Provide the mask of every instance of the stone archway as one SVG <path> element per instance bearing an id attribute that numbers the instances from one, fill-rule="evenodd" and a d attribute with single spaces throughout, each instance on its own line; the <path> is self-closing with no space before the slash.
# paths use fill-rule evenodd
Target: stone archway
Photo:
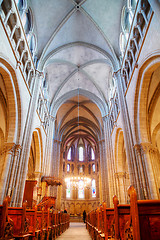
<path id="1" fill-rule="evenodd" d="M 115 178 L 117 186 L 117 190 L 118 196 L 120 203 L 127 203 L 127 188 L 129 187 L 130 183 L 129 173 L 127 159 L 125 146 L 124 137 L 122 129 L 118 128 L 120 129 L 117 129 L 115 144 Z"/>
<path id="2" fill-rule="evenodd" d="M 3 143 L 1 147 L 0 152 L 1 179 L 1 185 L 0 189 L 1 189 L 0 193 L 1 199 L 1 203 L 6 195 L 12 195 L 14 187 L 13 188 L 14 178 L 14 173 L 16 166 L 16 162 L 20 152 L 21 130 L 22 132 L 21 123 L 21 106 L 19 89 L 16 75 L 14 70 L 10 64 L 6 61 L 0 57 L 0 90 L 1 88 L 0 98 L 1 112 L 0 127 L 3 133 Z M 10 164 L 12 164 L 12 168 L 10 168 Z"/>
<path id="3" fill-rule="evenodd" d="M 37 202 L 36 203 L 40 201 L 41 196 L 38 195 L 38 188 L 39 190 L 42 186 L 41 185 L 41 180 L 42 166 L 43 154 L 42 139 L 40 129 L 35 129 L 32 134 L 32 139 L 30 149 L 30 151 L 28 163 L 28 169 L 26 182 L 26 186 L 24 192 L 24 196 L 25 198 L 27 185 L 31 185 L 28 187 L 31 189 L 32 193 L 29 194 L 32 195 L 33 201 Z M 30 204 L 32 204 L 31 202 Z"/>
<path id="4" fill-rule="evenodd" d="M 158 106 L 160 102 L 160 76 L 159 78 L 160 70 L 160 55 L 149 58 L 144 64 L 143 64 L 139 72 L 136 90 L 135 101 L 135 110 L 134 114 L 135 130 L 135 138 L 137 143 L 135 146 L 140 172 L 142 184 L 141 188 L 143 192 L 144 198 L 158 198 L 159 193 L 160 183 L 159 177 L 157 171 L 160 167 L 159 160 L 159 151 L 156 145 L 159 141 L 156 140 L 159 132 L 158 128 L 160 121 L 160 117 L 159 110 Z"/>

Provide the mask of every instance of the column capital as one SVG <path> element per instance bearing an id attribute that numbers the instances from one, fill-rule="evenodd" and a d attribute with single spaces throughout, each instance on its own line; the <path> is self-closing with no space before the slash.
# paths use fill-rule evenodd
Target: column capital
<path id="1" fill-rule="evenodd" d="M 109 117 L 109 114 L 108 114 L 104 116 L 103 115 L 102 119 L 105 123 L 108 119 Z"/>
<path id="2" fill-rule="evenodd" d="M 102 143 L 106 141 L 103 139 L 102 139 L 98 141 L 101 145 Z"/>
<path id="3" fill-rule="evenodd" d="M 53 139 L 55 143 L 59 143 L 60 145 L 61 141 L 60 140 L 54 139 Z"/>
<path id="4" fill-rule="evenodd" d="M 117 69 L 119 70 L 113 72 L 113 77 L 116 77 L 117 79 L 117 75 L 121 73 L 121 68 Z"/>
<path id="5" fill-rule="evenodd" d="M 49 115 L 50 120 L 54 122 L 56 119 L 57 118 L 51 115 Z"/>
<path id="6" fill-rule="evenodd" d="M 148 142 L 144 142 L 139 144 L 134 145 L 135 150 L 139 153 L 141 152 L 145 153 L 150 152 L 154 153 L 158 152 L 158 148 L 153 145 L 152 143 Z"/>
<path id="7" fill-rule="evenodd" d="M 19 61 L 17 61 L 16 68 L 17 69 L 21 66 L 21 62 Z"/>
<path id="8" fill-rule="evenodd" d="M 35 70 L 36 76 L 36 77 L 40 78 L 44 77 L 44 73 L 37 70 Z"/>
<path id="9" fill-rule="evenodd" d="M 129 174 L 126 172 L 115 172 L 114 174 L 115 178 L 119 178 L 117 179 L 123 178 L 127 178 L 128 179 L 129 178 Z"/>
<path id="10" fill-rule="evenodd" d="M 18 153 L 21 148 L 21 145 L 20 144 L 10 143 L 5 143 L 1 149 L 0 152 L 0 154 L 3 154 L 8 152 L 9 154 L 13 154 L 16 150 Z"/>

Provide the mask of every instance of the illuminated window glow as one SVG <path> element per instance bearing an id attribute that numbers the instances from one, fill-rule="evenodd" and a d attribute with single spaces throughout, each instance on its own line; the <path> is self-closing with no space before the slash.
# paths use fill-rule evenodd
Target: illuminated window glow
<path id="1" fill-rule="evenodd" d="M 83 161 L 83 147 L 79 147 L 79 161 Z"/>
<path id="2" fill-rule="evenodd" d="M 92 147 L 91 150 L 91 159 L 94 160 L 95 160 L 95 155 Z"/>
<path id="3" fill-rule="evenodd" d="M 92 182 L 92 197 L 96 197 L 96 186 L 95 179 L 93 179 Z"/>
<path id="4" fill-rule="evenodd" d="M 70 164 L 67 164 L 67 172 L 71 171 L 70 170 Z"/>
<path id="5" fill-rule="evenodd" d="M 70 198 L 71 196 L 71 187 L 70 180 L 67 180 L 66 183 L 67 186 L 66 191 L 66 198 Z"/>
<path id="6" fill-rule="evenodd" d="M 83 173 L 83 168 L 84 167 L 80 166 L 79 171 L 81 173 Z"/>
<path id="7" fill-rule="evenodd" d="M 70 160 L 71 160 L 71 147 L 68 152 L 67 159 Z"/>
<path id="8" fill-rule="evenodd" d="M 93 164 L 92 167 L 93 172 L 95 172 L 95 164 Z"/>
<path id="9" fill-rule="evenodd" d="M 83 199 L 84 197 L 84 184 L 83 180 L 81 180 L 79 181 L 78 190 L 78 198 Z"/>

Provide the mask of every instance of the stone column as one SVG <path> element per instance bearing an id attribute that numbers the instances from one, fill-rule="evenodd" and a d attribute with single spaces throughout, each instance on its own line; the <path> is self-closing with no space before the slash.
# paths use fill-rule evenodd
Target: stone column
<path id="1" fill-rule="evenodd" d="M 14 185 L 15 187 L 16 176 L 15 172 L 17 171 L 18 167 L 18 161 L 20 156 L 21 150 L 21 146 L 19 145 L 15 145 L 14 159 L 13 160 L 10 167 L 10 171 L 8 179 L 8 183 L 6 187 L 6 195 L 12 196 L 11 197 L 11 201 L 10 205 L 12 206 L 14 197 L 15 197 L 15 190 Z"/>
<path id="2" fill-rule="evenodd" d="M 53 131 L 55 122 L 55 118 L 50 115 L 49 118 L 49 126 L 47 128 L 47 137 L 45 149 L 45 161 L 44 161 L 46 165 L 45 167 L 46 169 L 46 175 L 50 175 L 50 173 L 52 177 L 51 170 L 51 166 L 52 162 L 51 164 L 52 160 L 51 162 L 52 154 L 52 149 L 53 135 Z"/>
<path id="3" fill-rule="evenodd" d="M 139 183 L 141 182 L 140 177 L 138 174 L 138 166 L 134 148 L 133 149 L 134 144 L 133 137 L 132 133 L 130 120 L 128 110 L 127 101 L 126 103 L 125 93 L 123 87 L 122 81 L 123 81 L 121 77 L 120 70 L 118 70 L 118 71 L 114 73 L 114 75 L 117 81 L 118 99 L 119 97 L 120 112 L 122 116 L 123 126 L 124 138 L 125 142 L 127 159 L 128 163 L 130 180 L 131 181 L 131 185 L 133 185 L 137 192 L 138 197 L 139 199 L 143 199 L 143 195 L 141 193 L 140 189 L 140 185 Z"/>
<path id="4" fill-rule="evenodd" d="M 28 112 L 26 120 L 25 128 L 22 141 L 22 149 L 18 162 L 18 168 L 15 173 L 16 174 L 15 185 L 14 184 L 15 192 L 15 196 L 13 200 L 13 206 L 21 206 L 23 199 L 23 197 L 25 185 L 26 175 L 27 177 L 28 164 L 29 154 L 32 137 L 32 133 L 33 129 L 32 128 L 33 124 L 34 116 L 36 112 L 36 108 L 38 100 L 39 93 L 41 81 L 42 81 L 43 73 L 36 71 L 35 79 L 34 81 L 33 88 L 33 92 L 30 100 Z"/>
<path id="5" fill-rule="evenodd" d="M 103 150 L 103 145 L 102 141 L 103 141 L 105 140 L 101 140 L 100 142 L 99 140 L 99 144 L 100 160 L 100 170 L 101 180 L 100 178 L 101 184 L 101 194 L 102 192 L 101 198 L 102 202 L 105 201 L 105 188 L 106 190 L 105 181 L 105 168 L 104 163 L 105 159 L 104 161 Z"/>
<path id="6" fill-rule="evenodd" d="M 46 161 L 47 175 L 49 175 L 54 176 L 53 171 L 53 138 L 55 123 L 55 117 L 50 116 L 49 118 L 49 122 L 47 138 L 46 149 L 46 159 L 45 163 Z M 54 186 L 50 186 L 49 188 L 50 196 L 54 196 Z"/>
<path id="7" fill-rule="evenodd" d="M 109 116 L 108 114 L 107 116 L 103 117 L 105 136 L 106 154 L 107 168 L 108 174 L 108 178 L 107 201 L 107 207 L 111 207 L 109 206 L 113 205 L 113 195 L 117 194 L 116 193 L 115 181 L 114 174 L 115 169 L 114 166 L 113 148 L 112 143 L 111 134 L 110 130 L 111 128 Z"/>
<path id="8" fill-rule="evenodd" d="M 37 187 L 36 185 L 37 189 L 37 204 L 41 199 L 41 195 L 39 195 L 39 192 L 43 192 L 41 191 L 42 187 L 41 182 L 42 172 L 35 172 L 35 180 L 37 180 Z"/>
<path id="9" fill-rule="evenodd" d="M 125 186 L 125 173 L 123 172 L 117 172 L 116 171 L 115 176 L 117 183 L 118 193 L 118 197 L 120 204 L 122 204 L 126 203 L 125 200 L 125 196 L 126 194 L 125 189 L 126 191 Z"/>
<path id="10" fill-rule="evenodd" d="M 159 152 L 157 148 L 155 147 L 150 143 L 140 143 L 142 144 L 135 145 L 136 153 L 138 157 L 139 166 L 141 177 L 142 175 L 141 184 L 141 191 L 144 197 L 144 199 L 152 198 L 153 199 L 158 198 L 158 192 L 160 184 L 159 177 L 159 166 L 160 168 L 159 159 Z"/>
<path id="11" fill-rule="evenodd" d="M 104 140 L 102 143 L 103 154 L 104 166 L 104 174 L 105 188 L 104 192 L 105 196 L 104 197 L 104 201 L 106 202 L 107 206 L 111 205 L 109 203 L 109 179 L 108 174 L 109 176 L 108 171 L 108 164 L 107 160 L 106 147 L 106 143 Z"/>
<path id="12" fill-rule="evenodd" d="M 14 163 L 16 144 L 14 143 L 6 143 L 2 150 L 1 149 L 0 155 L 0 159 L 3 163 L 4 161 L 2 172 L 0 187 L 0 204 L 2 204 L 4 199 L 7 195 L 11 196 L 13 191 L 13 188 L 9 187 L 9 182 L 11 177 L 12 177 L 11 173 L 12 169 L 12 166 Z"/>
<path id="13" fill-rule="evenodd" d="M 59 143 L 59 147 L 58 151 L 60 152 L 59 161 L 58 176 L 61 180 L 62 178 L 63 164 L 62 165 L 63 161 L 63 150 L 60 145 L 60 141 Z M 60 185 L 62 186 L 58 186 L 57 189 L 57 208 L 60 209 L 61 207 L 62 192 L 62 187 L 64 186 Z"/>

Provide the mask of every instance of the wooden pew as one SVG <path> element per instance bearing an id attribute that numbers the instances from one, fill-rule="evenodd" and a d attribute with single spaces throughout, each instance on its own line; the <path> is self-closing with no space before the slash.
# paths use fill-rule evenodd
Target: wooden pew
<path id="1" fill-rule="evenodd" d="M 111 239 L 113 239 L 120 240 L 118 239 L 124 240 L 125 238 L 125 230 L 124 230 L 126 222 L 128 222 L 130 218 L 130 205 L 128 204 L 119 204 L 119 202 L 117 196 L 115 196 L 113 197 L 114 211 L 114 217 L 111 232 Z"/>
<path id="2" fill-rule="evenodd" d="M 29 232 L 29 222 L 27 218 L 26 217 L 26 208 L 27 202 L 25 202 L 24 204 L 23 202 L 23 207 L 9 207 L 8 210 L 8 215 L 12 220 L 14 224 L 13 231 L 13 237 L 16 239 L 24 239 L 28 240 L 31 235 Z"/>
<path id="3" fill-rule="evenodd" d="M 69 227 L 69 215 L 65 213 L 59 212 L 48 208 L 47 211 L 44 206 L 42 209 L 37 210 L 37 205 L 32 209 L 26 209 L 27 203 L 25 202 L 22 207 L 8 207 L 10 200 L 8 196 L 0 207 L 0 239 L 7 240 L 14 240 L 19 239 L 28 240 L 51 240 L 55 239 L 63 232 Z"/>
<path id="4" fill-rule="evenodd" d="M 135 190 L 132 185 L 128 190 L 128 194 L 130 198 L 130 204 L 119 204 L 118 199 L 115 195 L 113 199 L 114 208 L 106 208 L 106 204 L 104 203 L 98 208 L 94 211 L 91 211 L 87 216 L 86 222 L 86 226 L 92 239 L 97 240 L 102 240 L 102 239 L 106 240 L 110 239 L 119 240 L 160 240 L 160 200 L 137 200 L 137 195 Z"/>
<path id="5" fill-rule="evenodd" d="M 160 238 L 160 200 L 137 200 L 137 194 L 133 186 L 130 186 L 128 190 L 128 194 L 130 198 L 130 217 L 128 222 L 126 222 L 125 229 L 125 237 L 124 239 L 128 240 L 132 237 L 135 240 L 159 240 Z"/>
<path id="6" fill-rule="evenodd" d="M 8 205 L 10 202 L 10 198 L 8 197 L 6 197 L 3 202 L 3 205 L 0 206 L 0 239 L 14 239 L 13 234 L 13 228 L 14 224 L 12 219 L 8 216 Z"/>

